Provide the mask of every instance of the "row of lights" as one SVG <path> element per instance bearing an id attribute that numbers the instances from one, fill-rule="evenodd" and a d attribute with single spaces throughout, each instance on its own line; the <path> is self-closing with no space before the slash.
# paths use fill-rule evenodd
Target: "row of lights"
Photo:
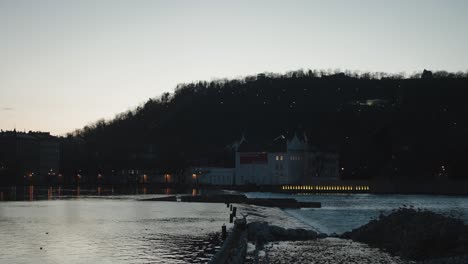
<path id="1" fill-rule="evenodd" d="M 282 186 L 282 190 L 309 190 L 330 191 L 350 191 L 354 190 L 361 191 L 369 191 L 371 187 L 367 186 L 296 186 L 289 185 L 285 186 Z"/>

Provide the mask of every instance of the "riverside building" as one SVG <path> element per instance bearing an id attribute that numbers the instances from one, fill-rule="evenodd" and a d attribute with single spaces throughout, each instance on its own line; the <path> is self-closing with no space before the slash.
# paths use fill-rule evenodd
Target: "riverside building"
<path id="1" fill-rule="evenodd" d="M 338 180 L 339 176 L 339 157 L 337 153 L 326 151 L 321 151 L 317 148 L 308 144 L 305 140 L 301 139 L 295 134 L 293 138 L 289 140 L 282 136 L 275 139 L 268 146 L 261 146 L 249 144 L 245 142 L 241 144 L 236 152 L 235 175 L 235 185 L 246 185 L 250 184 L 261 185 L 273 185 L 296 184 L 312 183 L 318 180 Z"/>

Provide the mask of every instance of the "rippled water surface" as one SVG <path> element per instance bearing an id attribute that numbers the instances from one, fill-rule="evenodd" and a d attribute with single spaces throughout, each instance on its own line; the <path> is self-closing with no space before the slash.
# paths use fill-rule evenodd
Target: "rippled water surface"
<path id="1" fill-rule="evenodd" d="M 251 197 L 271 197 L 294 198 L 300 201 L 317 201 L 322 203 L 322 208 L 314 209 L 302 209 L 286 210 L 287 213 L 301 220 L 321 232 L 328 233 L 342 233 L 358 227 L 377 217 L 381 213 L 388 213 L 397 208 L 404 206 L 430 210 L 463 219 L 468 224 L 468 197 L 442 196 L 414 195 L 384 195 L 362 194 L 329 194 L 295 195 L 283 194 L 261 193 L 248 193 L 247 195 Z"/>
<path id="2" fill-rule="evenodd" d="M 228 218 L 228 210 L 224 204 L 213 204 L 166 202 L 141 202 L 131 198 L 121 199 L 82 199 L 22 202 L 0 202 L 0 263 L 114 263 L 187 263 L 206 262 L 220 241 L 213 233 L 219 231 Z"/>
<path id="3" fill-rule="evenodd" d="M 220 244 L 220 239 L 215 235 L 228 220 L 229 209 L 223 204 L 184 203 L 178 202 L 145 202 L 135 200 L 143 196 L 117 196 L 104 198 L 80 198 L 76 199 L 11 202 L 0 202 L 0 263 L 114 263 L 206 263 Z M 403 206 L 411 206 L 457 216 L 468 222 L 468 197 L 427 196 L 417 195 L 372 195 L 368 194 L 338 195 L 297 195 L 262 193 L 247 193 L 251 197 L 289 197 L 304 201 L 320 201 L 323 208 L 313 209 L 285 210 L 288 214 L 297 218 L 321 232 L 330 233 L 341 233 L 357 227 L 376 217 L 382 212 L 387 213 L 396 208 Z M 279 210 L 270 210 L 273 214 L 267 218 L 281 219 L 275 224 L 286 225 L 289 219 Z"/>

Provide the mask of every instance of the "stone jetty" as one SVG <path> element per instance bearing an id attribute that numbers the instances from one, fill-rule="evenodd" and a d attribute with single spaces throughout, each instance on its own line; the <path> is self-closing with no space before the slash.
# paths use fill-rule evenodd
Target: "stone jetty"
<path id="1" fill-rule="evenodd" d="M 451 262 L 442 262 L 446 259 L 466 259 L 468 255 L 468 226 L 464 224 L 462 220 L 428 211 L 418 210 L 410 208 L 401 208 L 388 215 L 380 215 L 378 219 L 370 221 L 369 223 L 351 231 L 341 235 L 342 238 L 350 239 L 376 247 L 410 260 L 423 261 L 434 260 L 426 263 L 453 263 Z"/>
<path id="2" fill-rule="evenodd" d="M 191 196 L 187 195 L 177 196 L 170 196 L 150 198 L 140 199 L 140 201 L 171 201 L 192 202 L 215 203 L 224 203 L 233 204 L 231 203 L 254 205 L 266 207 L 293 208 L 321 208 L 321 202 L 300 202 L 295 199 L 289 198 L 249 198 L 242 194 L 213 194 L 211 195 L 201 195 Z"/>

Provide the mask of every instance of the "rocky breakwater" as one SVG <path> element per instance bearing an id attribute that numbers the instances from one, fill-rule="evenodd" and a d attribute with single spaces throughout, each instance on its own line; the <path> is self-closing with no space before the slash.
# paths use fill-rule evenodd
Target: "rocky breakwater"
<path id="1" fill-rule="evenodd" d="M 341 238 L 350 239 L 368 244 L 409 260 L 422 261 L 425 263 L 468 263 L 468 226 L 464 224 L 462 220 L 427 211 L 417 210 L 409 208 L 401 208 L 388 215 L 380 215 L 378 219 L 370 221 L 369 223 L 351 231 L 341 235 Z"/>
<path id="2" fill-rule="evenodd" d="M 266 244 L 271 242 L 278 241 L 296 241 L 315 240 L 320 236 L 314 231 L 300 228 L 283 228 L 275 225 L 271 225 L 266 222 L 252 222 L 247 225 L 247 237 L 250 242 L 254 244 L 255 247 L 252 258 L 253 258 L 252 263 L 259 263 L 260 252 L 264 250 Z M 266 263 L 268 263 L 268 256 L 266 256 Z"/>
<path id="3" fill-rule="evenodd" d="M 246 255 L 247 247 L 247 237 L 246 218 L 242 219 L 238 219 L 234 222 L 234 226 L 229 235 L 219 250 L 212 258 L 208 264 L 239 264 L 243 263 Z"/>
<path id="4" fill-rule="evenodd" d="M 270 225 L 266 222 L 252 222 L 247 224 L 247 229 L 248 239 L 253 242 L 258 246 L 262 247 L 264 243 L 276 241 L 288 241 L 309 240 L 317 239 L 320 235 L 314 231 L 300 228 L 295 229 L 293 228 L 284 228 L 274 225 Z"/>

